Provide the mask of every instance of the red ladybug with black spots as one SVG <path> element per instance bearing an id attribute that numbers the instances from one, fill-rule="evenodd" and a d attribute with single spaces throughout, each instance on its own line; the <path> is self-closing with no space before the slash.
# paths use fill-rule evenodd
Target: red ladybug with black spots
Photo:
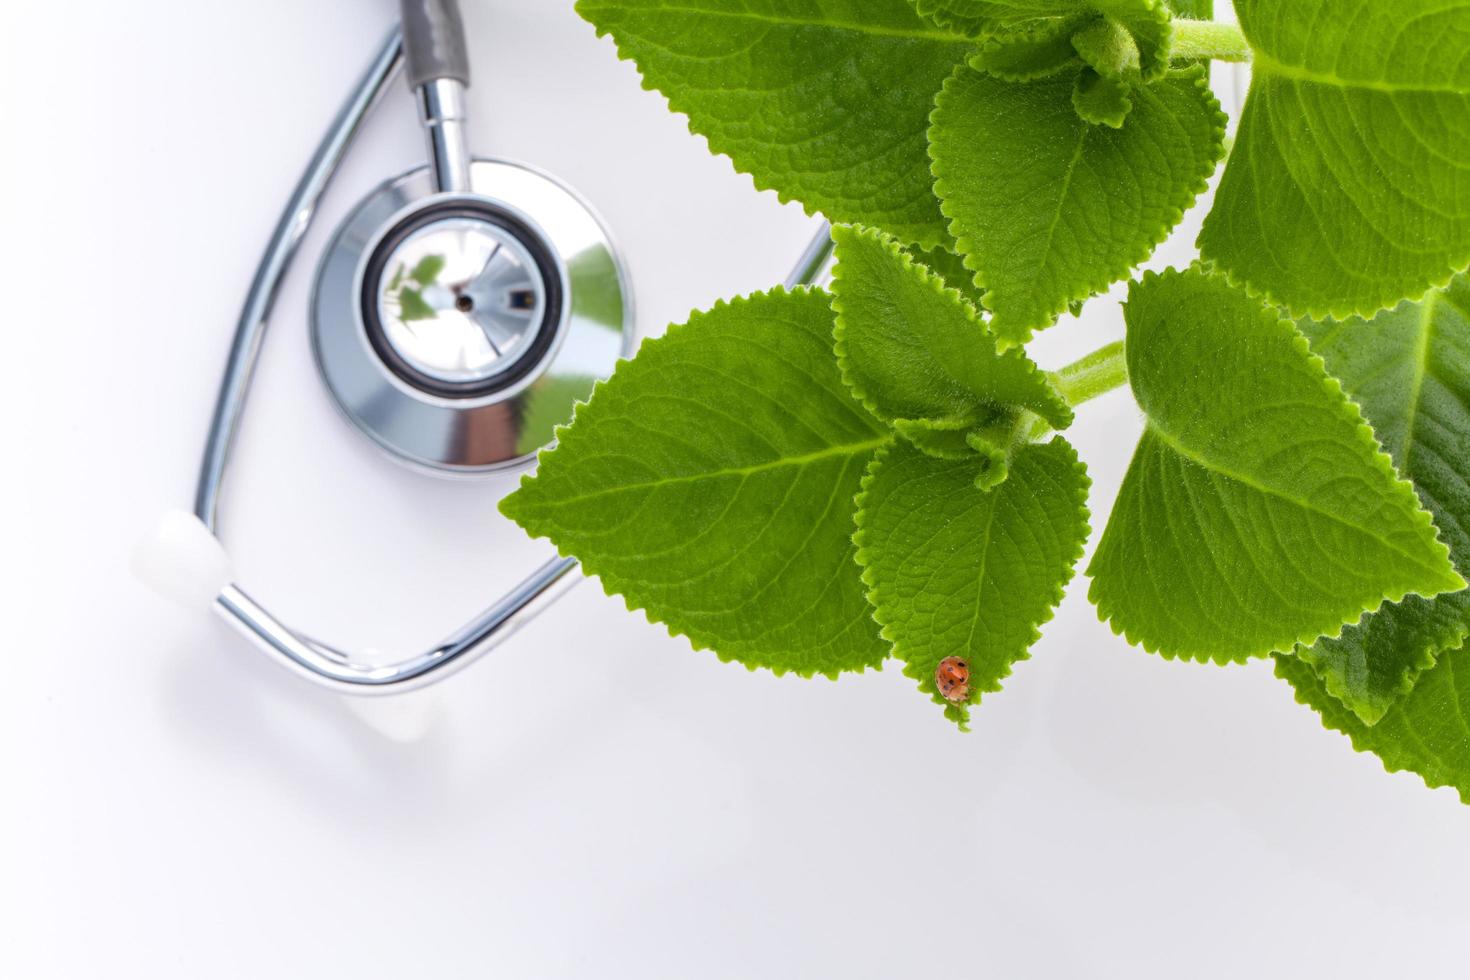
<path id="1" fill-rule="evenodd" d="M 970 673 L 968 663 L 960 657 L 951 656 L 943 659 L 936 667 L 935 676 L 936 685 L 941 696 L 952 703 L 963 703 L 969 700 L 970 689 L 969 685 Z"/>

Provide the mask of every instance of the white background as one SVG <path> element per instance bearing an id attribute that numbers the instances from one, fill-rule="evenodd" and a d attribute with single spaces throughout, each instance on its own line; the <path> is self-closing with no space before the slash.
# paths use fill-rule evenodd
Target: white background
<path id="1" fill-rule="evenodd" d="M 776 679 L 696 653 L 586 583 L 500 651 L 440 688 L 445 717 L 424 742 L 401 746 L 365 727 L 340 702 L 271 666 L 211 619 L 179 613 L 129 579 L 127 552 L 163 508 L 185 505 L 234 317 L 260 248 L 318 135 L 391 22 L 391 0 L 89 0 L 4 4 L 0 41 L 0 269 L 4 270 L 0 412 L 7 461 L 0 472 L 0 977 L 996 977 L 1463 976 L 1470 905 L 1470 811 L 1325 732 L 1263 663 L 1231 670 L 1173 664 L 1127 648 L 1098 623 L 1078 582 L 1038 647 L 960 736 L 895 668 L 837 682 Z M 545 553 L 494 511 L 508 479 L 470 486 L 432 482 L 388 464 L 336 417 L 310 366 L 303 311 L 309 275 L 298 271 L 284 292 L 225 502 L 224 529 L 245 583 L 288 621 L 343 644 L 415 649 L 456 626 Z M 809 221 L 712 156 L 562 0 L 470 0 L 477 150 L 531 161 L 563 177 L 600 207 L 630 256 L 645 334 L 701 305 L 775 282 L 809 233 Z M 306 252 L 368 187 L 420 159 L 409 99 L 398 92 L 373 121 Z M 1120 392 L 1086 409 L 1072 436 L 1092 468 L 1099 529 L 1139 428 L 1133 403 Z M 1052 365 L 1119 334 L 1116 309 L 1101 301 L 1045 337 L 1041 354 Z"/>

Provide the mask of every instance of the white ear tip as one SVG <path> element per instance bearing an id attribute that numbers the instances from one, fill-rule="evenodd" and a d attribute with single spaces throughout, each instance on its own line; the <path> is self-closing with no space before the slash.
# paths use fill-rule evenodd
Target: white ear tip
<path id="1" fill-rule="evenodd" d="M 231 563 L 223 546 L 198 517 L 186 511 L 176 510 L 165 514 L 151 533 L 137 545 L 133 555 L 132 568 L 137 578 L 159 594 L 188 606 L 207 607 L 233 579 Z"/>
<path id="2" fill-rule="evenodd" d="M 422 741 L 435 726 L 444 714 L 444 708 L 437 692 L 429 688 L 404 693 L 379 696 L 347 696 L 343 699 L 350 712 L 367 727 L 390 741 L 406 744 Z"/>

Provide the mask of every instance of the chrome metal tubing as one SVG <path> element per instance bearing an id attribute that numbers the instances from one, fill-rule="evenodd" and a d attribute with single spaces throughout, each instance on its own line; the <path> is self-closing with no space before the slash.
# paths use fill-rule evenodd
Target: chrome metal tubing
<path id="1" fill-rule="evenodd" d="M 552 604 L 581 579 L 575 559 L 559 558 L 547 562 L 468 624 L 436 646 L 424 652 L 389 665 L 355 664 L 347 654 L 294 633 L 236 586 L 227 586 L 216 601 L 216 610 L 241 633 L 278 662 L 299 675 L 338 692 L 352 694 L 402 693 L 441 680 L 471 663 L 502 642 Z"/>
<path id="2" fill-rule="evenodd" d="M 374 106 L 402 65 L 401 34 L 396 27 L 389 35 L 325 135 L 291 197 L 271 237 L 251 285 L 239 319 L 212 418 L 198 480 L 194 508 L 196 515 L 214 532 L 217 524 L 218 498 L 240 419 L 243 413 L 262 342 L 280 284 L 314 216 L 318 204 L 369 111 Z"/>
<path id="3" fill-rule="evenodd" d="M 450 78 L 437 78 L 424 83 L 416 92 L 421 122 L 425 129 L 429 158 L 437 190 L 442 193 L 465 193 L 471 191 L 471 161 L 466 132 L 466 86 L 462 81 Z"/>
<path id="4" fill-rule="evenodd" d="M 263 652 L 298 675 L 341 693 L 364 695 L 390 694 L 416 689 L 446 677 L 483 656 L 547 608 L 583 578 L 573 558 L 555 558 L 544 564 L 474 619 L 433 648 L 387 666 L 355 663 L 347 653 L 295 633 L 234 585 L 227 586 L 215 602 L 216 611 Z M 799 272 L 787 281 L 800 286 L 820 275 L 830 248 L 829 227 L 824 223 L 803 256 Z M 817 250 L 825 253 L 821 262 L 810 261 Z"/>
<path id="5" fill-rule="evenodd" d="M 545 563 L 474 619 L 429 650 L 388 665 L 359 664 L 348 654 L 291 630 L 234 584 L 226 586 L 214 602 L 215 611 L 268 656 L 294 672 L 330 689 L 349 694 L 386 694 L 410 690 L 438 680 L 474 662 L 544 610 L 582 578 L 574 558 L 556 558 Z M 273 234 L 244 304 L 212 420 L 201 469 L 194 512 L 217 534 L 217 505 L 234 438 L 243 410 L 276 292 L 325 192 L 361 123 L 401 65 L 401 37 L 395 29 L 326 134 Z M 786 280 L 788 287 L 812 283 L 820 277 L 833 249 L 829 225 L 824 221 Z"/>
<path id="6" fill-rule="evenodd" d="M 784 285 L 789 289 L 805 285 L 818 284 L 834 251 L 835 243 L 831 236 L 829 222 L 823 221 L 811 240 L 784 281 Z"/>

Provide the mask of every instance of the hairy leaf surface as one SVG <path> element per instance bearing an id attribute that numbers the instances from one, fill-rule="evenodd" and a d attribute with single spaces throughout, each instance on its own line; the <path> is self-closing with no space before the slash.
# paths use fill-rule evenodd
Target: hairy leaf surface
<path id="1" fill-rule="evenodd" d="M 898 418 L 892 422 L 895 431 L 917 449 L 929 455 L 942 459 L 973 459 L 978 453 L 969 440 L 976 424 L 973 419 L 963 418 L 924 419 Z"/>
<path id="2" fill-rule="evenodd" d="M 537 472 L 501 504 L 503 512 L 532 534 L 547 537 L 630 604 L 725 659 L 784 672 L 836 674 L 879 664 L 888 653 L 866 600 L 851 542 L 853 502 L 869 459 L 892 436 L 848 394 L 831 352 L 833 319 L 827 294 L 815 290 L 776 291 L 718 306 L 648 342 L 577 410 L 573 424 L 559 431 L 557 448 L 542 454 Z"/>
<path id="3" fill-rule="evenodd" d="M 1139 51 L 1128 31 L 1121 25 L 1107 18 L 1101 18 L 1072 37 L 1072 45 L 1084 62 L 1099 74 L 1109 78 L 1120 79 L 1140 70 Z"/>
<path id="4" fill-rule="evenodd" d="M 1088 536 L 1086 500 L 1090 480 L 1071 446 L 1058 436 L 1049 443 L 1028 445 L 1013 456 L 1011 478 L 991 492 L 977 491 L 978 460 L 938 460 L 901 441 L 883 449 L 871 464 L 858 501 L 858 557 L 878 619 L 904 669 L 957 723 L 965 724 L 969 705 L 995 690 L 1039 636 L 1038 626 L 1050 619 Z M 967 661 L 970 673 L 970 699 L 953 705 L 938 694 L 934 673 L 940 661 L 954 655 Z"/>
<path id="5" fill-rule="evenodd" d="M 1079 18 L 1104 19 L 1118 25 L 1130 34 L 1140 56 L 1143 78 L 1153 80 L 1160 76 L 1167 66 L 1170 33 L 1171 7 L 1163 0 L 915 0 L 916 9 L 934 24 L 956 32 L 976 37 L 1045 36 L 1048 32 L 1073 27 Z"/>
<path id="6" fill-rule="evenodd" d="M 1047 19 L 1064 17 L 1091 9 L 1085 0 L 913 0 L 916 9 L 933 23 L 957 31 L 974 35 L 994 35 L 1016 27 Z"/>
<path id="7" fill-rule="evenodd" d="M 970 305 L 931 271 L 915 262 L 895 241 L 872 230 L 837 225 L 833 230 L 837 259 L 832 290 L 836 315 L 835 348 L 842 375 L 860 401 L 883 420 L 909 419 L 982 421 L 989 410 L 1017 407 L 1031 410 L 1059 429 L 1071 424 L 1073 413 L 1042 371 L 1019 349 L 998 353 L 994 337 Z"/>
<path id="8" fill-rule="evenodd" d="M 1169 0 L 1168 5 L 1178 17 L 1199 20 L 1208 20 L 1214 17 L 1214 7 L 1213 0 Z"/>
<path id="9" fill-rule="evenodd" d="M 1436 291 L 1417 303 L 1406 303 L 1369 321 L 1304 322 L 1301 326 L 1329 370 L 1361 408 L 1403 476 L 1410 479 L 1450 548 L 1453 561 L 1462 574 L 1470 570 L 1470 282 L 1460 277 L 1446 291 Z M 1415 597 L 1387 606 L 1344 631 L 1340 639 L 1324 639 L 1299 654 L 1316 668 L 1327 690 L 1369 724 L 1376 723 L 1442 651 L 1458 647 L 1470 632 L 1470 592 L 1462 591 L 1427 600 Z"/>
<path id="10" fill-rule="evenodd" d="M 1056 73 L 1070 66 L 1080 66 L 1081 60 L 1072 38 L 1091 18 L 1080 16 L 1043 21 L 1039 26 L 986 39 L 969 59 L 969 64 L 977 70 L 1007 81 L 1029 81 Z"/>
<path id="11" fill-rule="evenodd" d="M 577 12 L 616 40 L 621 56 L 635 60 L 647 84 L 665 94 L 673 110 L 688 115 L 691 128 L 755 179 L 756 185 L 841 222 L 858 222 L 881 227 L 908 242 L 931 246 L 944 240 L 943 224 L 932 194 L 925 134 L 934 92 L 974 45 L 920 19 L 903 0 L 581 0 Z"/>
<path id="12" fill-rule="evenodd" d="M 1132 95 L 1133 87 L 1129 82 L 1100 75 L 1091 69 L 1085 69 L 1078 75 L 1074 88 L 1072 100 L 1074 109 L 1083 121 L 1093 125 L 1105 125 L 1114 129 L 1122 128 L 1133 105 Z"/>
<path id="13" fill-rule="evenodd" d="M 1470 647 L 1463 647 L 1443 654 L 1435 667 L 1425 673 L 1410 693 L 1396 702 L 1371 728 L 1328 692 L 1323 681 L 1307 663 L 1291 655 L 1276 655 L 1276 673 L 1293 685 L 1297 700 L 1315 709 L 1328 727 L 1348 735 L 1356 751 L 1378 754 L 1388 772 L 1413 771 L 1430 787 L 1453 786 L 1463 802 L 1470 804 L 1470 697 Z"/>
<path id="14" fill-rule="evenodd" d="M 1254 51 L 1251 86 L 1232 156 L 1200 238 L 1201 254 L 1296 316 L 1370 315 L 1441 284 L 1470 263 L 1470 58 L 1464 57 L 1465 38 L 1470 37 L 1470 0 L 1396 0 L 1369 4 L 1358 0 L 1236 0 L 1241 26 Z"/>
<path id="15" fill-rule="evenodd" d="M 971 305 L 978 309 L 983 308 L 983 289 L 975 283 L 973 273 L 965 267 L 963 258 L 953 251 L 952 241 L 948 247 L 940 246 L 925 248 L 909 245 L 907 250 L 918 262 L 940 277 L 948 287 L 959 292 Z"/>
<path id="16" fill-rule="evenodd" d="M 1289 321 L 1219 277 L 1192 271 L 1147 277 L 1132 287 L 1126 309 L 1128 377 L 1147 424 L 1089 572 L 1093 579 L 1090 595 L 1102 617 L 1134 643 L 1167 656 L 1225 662 L 1282 651 L 1338 632 L 1370 610 L 1411 593 L 1429 596 L 1465 587 L 1411 485 L 1399 478 L 1359 413 Z"/>
<path id="17" fill-rule="evenodd" d="M 1194 67 L 1132 92 L 1133 108 L 1119 130 L 1082 121 L 1072 103 L 1076 73 L 1065 72 L 1029 83 L 1005 82 L 962 66 L 947 82 L 937 100 L 930 137 L 937 191 L 959 251 L 984 287 L 993 331 L 1007 342 L 1022 343 L 1036 330 L 1048 326 L 1071 304 L 1106 288 L 1147 258 L 1204 188 L 1223 151 L 1224 117 L 1208 88 L 1203 68 Z"/>

